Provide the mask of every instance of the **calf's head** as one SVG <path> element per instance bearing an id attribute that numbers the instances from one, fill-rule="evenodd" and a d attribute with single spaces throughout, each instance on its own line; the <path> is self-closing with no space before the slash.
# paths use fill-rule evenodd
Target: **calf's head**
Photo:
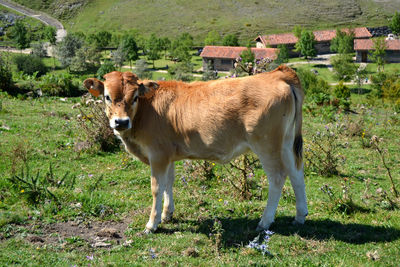
<path id="1" fill-rule="evenodd" d="M 109 119 L 110 127 L 118 132 L 130 129 L 132 127 L 132 123 L 138 108 L 138 103 L 141 97 L 150 92 L 158 88 L 158 84 L 152 81 L 140 81 L 136 75 L 130 72 L 121 72 L 115 71 L 104 75 L 105 82 L 103 82 L 95 78 L 89 78 L 82 82 L 92 95 L 97 97 L 102 96 L 105 103 L 105 110 L 106 114 Z"/>

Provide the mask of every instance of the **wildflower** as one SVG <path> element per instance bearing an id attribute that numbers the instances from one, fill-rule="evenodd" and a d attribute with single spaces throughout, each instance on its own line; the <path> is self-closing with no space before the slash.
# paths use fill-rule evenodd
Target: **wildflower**
<path id="1" fill-rule="evenodd" d="M 212 163 L 212 166 L 215 166 L 215 163 Z"/>
<path id="2" fill-rule="evenodd" d="M 85 257 L 89 260 L 93 260 L 94 258 L 93 253 L 91 256 L 87 256 Z"/>
<path id="3" fill-rule="evenodd" d="M 149 251 L 151 258 L 154 259 L 157 257 L 155 253 L 155 250 L 152 248 L 150 248 Z"/>
<path id="4" fill-rule="evenodd" d="M 224 202 L 225 207 L 227 204 L 228 206 L 228 201 L 226 199 Z"/>
<path id="5" fill-rule="evenodd" d="M 89 179 L 90 178 L 93 177 L 93 174 L 88 174 Z"/>
<path id="6" fill-rule="evenodd" d="M 217 200 L 220 202 L 221 202 L 224 200 L 222 199 Z"/>
<path id="7" fill-rule="evenodd" d="M 23 188 L 20 192 L 20 193 L 24 193 L 25 191 Z"/>

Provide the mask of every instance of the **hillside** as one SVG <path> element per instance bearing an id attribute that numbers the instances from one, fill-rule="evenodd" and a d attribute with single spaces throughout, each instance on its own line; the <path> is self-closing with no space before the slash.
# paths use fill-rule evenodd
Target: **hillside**
<path id="1" fill-rule="evenodd" d="M 35 0 L 17 0 L 17 2 L 35 9 L 41 9 L 63 20 L 66 28 L 71 31 L 80 31 L 91 32 L 99 29 L 114 30 L 121 30 L 135 28 L 144 34 L 154 32 L 161 36 L 173 37 L 183 32 L 188 32 L 202 40 L 209 30 L 218 30 L 221 34 L 232 33 L 238 34 L 241 40 L 253 39 L 259 33 L 290 31 L 294 25 L 301 25 L 312 28 L 330 28 L 350 25 L 357 26 L 361 25 L 368 26 L 384 25 L 392 15 L 394 10 L 400 10 L 400 1 L 392 0 L 377 1 L 367 0 L 320 0 L 316 6 L 316 1 L 308 0 L 289 0 L 285 1 L 273 0 L 173 0 L 169 1 L 159 0 L 118 0 L 114 1 L 104 0 L 47 0 L 43 1 Z"/>

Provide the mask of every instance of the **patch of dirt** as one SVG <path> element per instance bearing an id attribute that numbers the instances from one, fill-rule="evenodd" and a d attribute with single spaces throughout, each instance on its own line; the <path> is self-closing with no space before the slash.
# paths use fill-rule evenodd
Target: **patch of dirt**
<path id="1" fill-rule="evenodd" d="M 120 221 L 106 221 L 100 222 L 96 221 L 86 222 L 74 221 L 62 222 L 51 224 L 38 226 L 36 225 L 34 230 L 35 234 L 28 235 L 26 238 L 27 241 L 36 245 L 58 245 L 65 246 L 68 242 L 72 243 L 76 240 L 87 242 L 90 247 L 99 248 L 109 248 L 115 245 L 125 244 L 126 240 L 126 237 L 124 233 L 128 228 L 129 223 L 132 221 L 129 217 Z M 40 232 L 43 234 L 36 234 Z"/>

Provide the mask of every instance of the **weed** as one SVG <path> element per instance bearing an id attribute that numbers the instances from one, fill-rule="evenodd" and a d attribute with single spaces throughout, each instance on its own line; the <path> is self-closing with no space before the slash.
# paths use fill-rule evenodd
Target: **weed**
<path id="1" fill-rule="evenodd" d="M 184 175 L 182 176 L 182 180 L 186 185 L 187 183 L 187 179 L 191 177 L 204 177 L 207 181 L 211 180 L 215 177 L 215 173 L 214 166 L 215 168 L 215 163 L 211 163 L 207 161 L 201 160 L 195 161 L 185 160 L 183 163 L 183 167 Z"/>
<path id="2" fill-rule="evenodd" d="M 231 184 L 235 190 L 239 193 L 241 199 L 246 199 L 246 200 L 250 199 L 254 196 L 251 191 L 251 182 L 253 177 L 254 179 L 255 167 L 258 163 L 259 165 L 259 160 L 251 154 L 245 154 L 234 160 L 229 163 L 231 169 L 225 167 L 229 174 L 225 177 Z M 235 171 L 239 171 L 240 175 L 235 175 Z"/>
<path id="3" fill-rule="evenodd" d="M 385 157 L 385 152 L 379 145 L 383 140 L 383 139 L 378 137 L 375 135 L 371 137 L 371 141 L 370 142 L 373 149 L 377 151 L 381 159 L 383 165 L 387 171 L 391 184 L 391 189 L 395 197 L 398 198 L 399 195 L 395 185 L 393 179 L 390 168 L 389 167 L 386 162 Z"/>
<path id="4" fill-rule="evenodd" d="M 103 151 L 107 152 L 114 151 L 119 148 L 120 142 L 115 136 L 109 124 L 109 120 L 104 112 L 104 104 L 102 100 L 95 101 L 91 98 L 84 97 L 82 99 L 82 103 L 87 106 L 87 109 L 82 108 L 82 104 L 75 104 L 72 108 L 78 108 L 81 113 L 77 116 L 78 128 L 78 132 L 82 134 L 79 139 L 75 144 L 75 151 L 79 153 L 84 150 L 94 149 Z M 96 149 L 96 145 L 100 146 Z"/>
<path id="5" fill-rule="evenodd" d="M 344 178 L 341 184 L 341 194 L 334 191 L 332 187 L 326 184 L 325 184 L 319 189 L 329 197 L 329 202 L 327 205 L 328 209 L 333 212 L 338 212 L 346 214 L 351 214 L 357 211 L 366 211 L 368 210 L 354 203 L 352 194 L 351 187 L 353 183 L 348 178 Z"/>
<path id="6" fill-rule="evenodd" d="M 26 198 L 29 203 L 35 205 L 42 203 L 46 200 L 50 199 L 54 200 L 58 203 L 58 200 L 52 192 L 51 193 L 47 187 L 46 179 L 41 177 L 39 170 L 35 176 L 30 174 L 30 171 L 28 165 L 26 165 L 26 172 L 23 167 L 21 170 L 21 174 L 19 175 L 14 174 L 9 180 L 11 183 L 13 188 L 17 190 L 22 196 Z"/>
<path id="7" fill-rule="evenodd" d="M 339 149 L 343 145 L 338 142 L 338 135 L 342 132 L 343 128 L 343 124 L 336 123 L 335 125 L 329 124 L 325 126 L 323 131 L 317 131 L 312 137 L 312 141 L 305 146 L 306 169 L 316 172 L 322 175 L 327 175 L 329 176 L 338 174 L 338 167 L 339 163 L 345 161 L 345 157 L 339 153 Z"/>
<path id="8" fill-rule="evenodd" d="M 215 249 L 215 253 L 218 255 L 220 254 L 220 250 L 222 246 L 222 236 L 224 232 L 224 228 L 223 230 L 222 225 L 221 221 L 216 218 L 215 217 L 214 222 L 211 230 L 210 237 L 212 238 L 214 245 Z"/>

